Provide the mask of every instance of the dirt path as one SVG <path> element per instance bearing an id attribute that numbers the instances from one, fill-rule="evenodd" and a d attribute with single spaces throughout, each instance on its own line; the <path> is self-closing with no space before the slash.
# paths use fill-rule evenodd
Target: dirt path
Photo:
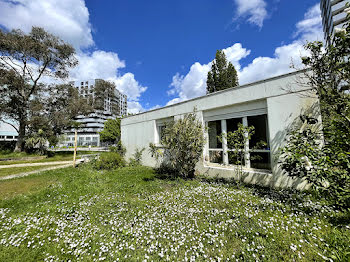
<path id="1" fill-rule="evenodd" d="M 5 180 L 23 177 L 33 174 L 35 174 L 50 170 L 52 170 L 69 167 L 72 166 L 72 161 L 51 161 L 53 162 L 43 163 L 30 163 L 26 164 L 10 165 L 10 168 L 15 166 L 19 167 L 23 167 L 23 165 L 28 166 L 46 166 L 44 165 L 36 165 L 38 164 L 42 164 L 51 165 L 50 167 L 32 171 L 28 172 L 21 173 L 0 177 L 0 182 L 1 180 Z M 77 165 L 83 162 L 83 160 L 77 160 L 76 163 Z M 54 165 L 56 165 L 54 164 L 58 164 L 58 166 L 51 166 Z"/>
<path id="2" fill-rule="evenodd" d="M 21 167 L 43 166 L 54 165 L 59 165 L 72 164 L 72 161 L 50 161 L 50 162 L 32 163 L 13 164 L 9 165 L 0 165 L 0 169 L 6 168 Z"/>

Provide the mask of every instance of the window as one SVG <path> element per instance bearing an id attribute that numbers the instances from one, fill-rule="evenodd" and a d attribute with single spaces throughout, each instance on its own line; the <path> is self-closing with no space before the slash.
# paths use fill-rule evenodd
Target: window
<path id="1" fill-rule="evenodd" d="M 228 165 L 236 165 L 241 163 L 245 168 L 271 169 L 270 148 L 268 138 L 269 137 L 268 128 L 267 115 L 265 114 L 251 116 L 241 117 L 220 120 L 210 121 L 207 122 L 208 130 L 209 156 L 209 162 L 214 163 L 218 163 Z M 229 148 L 231 147 L 224 138 L 221 143 L 219 137 L 224 133 L 237 131 L 239 122 L 245 126 L 254 126 L 255 131 L 248 143 L 246 143 L 242 149 Z M 238 160 L 237 156 L 237 150 L 242 150 L 242 156 L 241 154 Z"/>
<path id="2" fill-rule="evenodd" d="M 249 142 L 250 156 L 250 163 L 252 168 L 269 169 L 271 168 L 270 161 L 270 150 L 268 138 L 268 128 L 267 115 L 260 115 L 256 116 L 251 116 L 247 118 L 248 126 L 254 126 L 255 130 L 254 134 Z"/>
<path id="3" fill-rule="evenodd" d="M 98 141 L 98 137 L 92 137 L 92 141 L 97 142 Z"/>
<path id="4" fill-rule="evenodd" d="M 91 141 L 91 137 L 86 137 L 86 141 Z"/>
<path id="5" fill-rule="evenodd" d="M 156 120 L 156 135 L 155 142 L 156 144 L 160 144 L 162 139 L 164 136 L 164 131 L 167 125 L 173 121 L 174 121 L 174 117 L 170 117 L 168 118 L 160 119 Z"/>
<path id="6" fill-rule="evenodd" d="M 219 136 L 222 132 L 221 124 L 221 120 L 216 120 L 218 121 L 212 121 L 208 122 L 209 145 L 209 161 L 213 163 L 223 163 L 223 153 L 222 144 L 219 139 Z"/>
<path id="7" fill-rule="evenodd" d="M 160 125 L 158 126 L 157 126 L 159 137 L 159 141 L 161 141 L 164 137 L 164 131 L 166 127 L 166 125 Z"/>

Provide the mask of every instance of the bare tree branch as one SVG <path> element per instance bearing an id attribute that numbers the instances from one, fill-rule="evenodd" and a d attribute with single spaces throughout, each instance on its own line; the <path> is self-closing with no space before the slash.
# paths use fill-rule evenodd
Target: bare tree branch
<path id="1" fill-rule="evenodd" d="M 11 126 L 18 132 L 19 132 L 18 126 L 17 128 L 14 124 L 13 124 L 2 119 L 0 119 L 0 121 Z"/>

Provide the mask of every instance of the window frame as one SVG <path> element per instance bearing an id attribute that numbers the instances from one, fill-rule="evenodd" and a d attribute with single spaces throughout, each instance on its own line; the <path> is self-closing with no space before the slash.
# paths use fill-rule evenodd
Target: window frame
<path id="1" fill-rule="evenodd" d="M 250 157 L 251 153 L 267 153 L 269 156 L 269 164 L 271 167 L 271 151 L 269 137 L 269 127 L 267 114 L 261 114 L 255 115 L 248 115 L 236 117 L 242 119 L 243 126 L 248 127 L 248 117 L 255 116 L 259 116 L 266 115 L 266 141 L 268 145 L 268 149 L 249 149 L 249 140 L 245 145 L 245 150 L 244 163 L 243 167 L 247 169 L 252 169 L 265 170 L 258 168 L 251 168 L 251 162 Z M 236 166 L 229 163 L 228 152 L 235 152 L 237 149 L 229 149 L 227 143 L 225 136 L 223 137 L 222 142 L 222 148 L 209 148 L 209 133 L 207 130 L 207 149 L 206 158 L 208 163 L 215 164 L 214 162 L 210 162 L 210 156 L 211 152 L 222 152 L 222 159 L 223 165 L 228 166 Z M 221 119 L 221 134 L 227 134 L 227 120 L 232 119 L 230 118 L 226 119 Z M 208 123 L 213 121 L 205 121 L 206 128 L 210 124 Z"/>
<path id="2" fill-rule="evenodd" d="M 155 134 L 156 132 L 155 139 L 155 145 L 159 147 L 163 147 L 163 145 L 161 143 L 161 129 L 166 127 L 167 125 L 173 121 L 174 121 L 174 116 L 171 117 L 160 119 L 155 120 Z"/>

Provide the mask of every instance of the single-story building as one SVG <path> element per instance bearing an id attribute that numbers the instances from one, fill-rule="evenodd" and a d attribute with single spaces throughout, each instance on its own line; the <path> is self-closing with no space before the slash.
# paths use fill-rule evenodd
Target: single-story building
<path id="1" fill-rule="evenodd" d="M 121 122 L 121 140 L 126 149 L 126 158 L 129 159 L 134 154 L 136 149 L 146 148 L 142 160 L 144 165 L 154 167 L 157 163 L 148 150 L 149 144 L 153 143 L 160 146 L 160 139 L 164 127 L 168 121 L 176 120 L 196 109 L 196 115 L 207 128 L 205 132 L 206 142 L 202 157 L 195 170 L 204 175 L 238 179 L 237 167 L 234 160 L 230 155 L 232 151 L 227 145 L 225 140 L 219 141 L 218 136 L 236 129 L 239 122 L 246 126 L 255 126 L 255 133 L 246 145 L 247 152 L 244 161 L 244 175 L 240 176 L 243 182 L 283 188 L 290 187 L 302 189 L 308 186 L 306 182 L 293 179 L 284 174 L 279 165 L 279 150 L 285 143 L 288 131 L 295 126 L 301 125 L 300 115 L 306 115 L 314 117 L 321 123 L 318 99 L 307 84 L 304 76 L 305 70 L 291 73 L 220 91 L 182 102 L 124 118 Z"/>

